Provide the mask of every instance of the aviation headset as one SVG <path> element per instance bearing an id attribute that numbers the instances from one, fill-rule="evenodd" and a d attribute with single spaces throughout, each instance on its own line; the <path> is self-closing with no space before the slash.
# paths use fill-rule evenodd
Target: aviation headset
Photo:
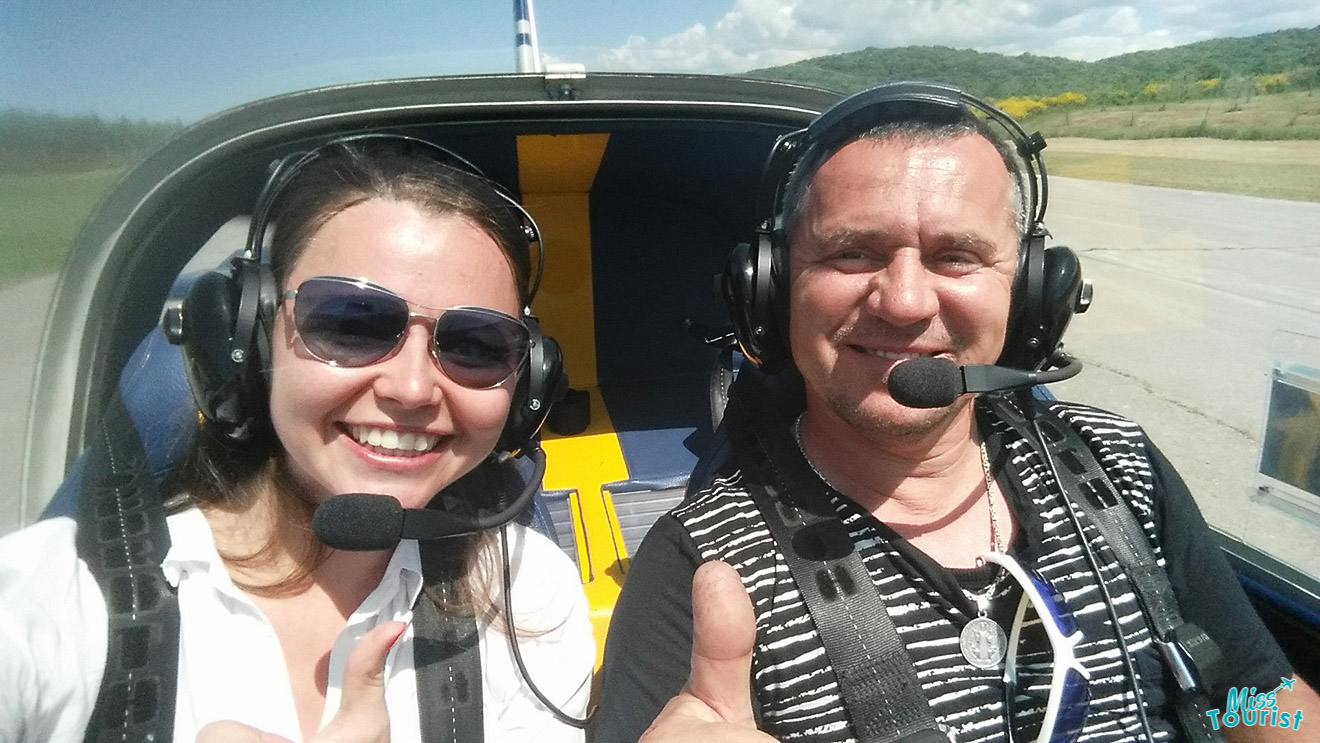
<path id="1" fill-rule="evenodd" d="M 540 232 L 533 218 L 502 186 L 486 177 L 475 165 L 445 148 L 417 138 L 390 134 L 371 133 L 338 137 L 309 151 L 293 153 L 276 162 L 257 200 L 244 251 L 230 262 L 230 273 L 208 272 L 196 280 L 183 301 L 179 337 L 191 388 L 202 416 L 220 436 L 239 443 L 269 424 L 268 389 L 264 373 L 271 367 L 271 335 L 280 293 L 269 262 L 262 260 L 265 237 L 273 210 L 291 182 L 308 165 L 348 146 L 382 146 L 400 154 L 419 155 L 489 184 L 509 209 L 518 216 L 528 243 L 537 243 L 539 259 L 527 293 L 528 303 L 521 318 L 531 332 L 527 366 L 517 381 L 506 425 L 494 450 L 497 457 L 517 454 L 534 439 L 553 403 L 566 387 L 560 348 L 553 338 L 543 335 L 529 307 L 539 285 L 544 255 Z"/>
<path id="2" fill-rule="evenodd" d="M 1009 114 L 954 87 L 934 83 L 902 82 L 876 86 L 846 97 L 820 114 L 808 127 L 779 137 L 764 165 L 756 207 L 757 231 L 752 242 L 739 244 L 730 255 L 721 279 L 722 293 L 732 319 L 736 340 L 747 359 L 772 373 L 791 358 L 788 336 L 787 236 L 783 227 L 785 188 L 794 168 L 801 163 L 821 163 L 845 144 L 875 127 L 902 122 L 953 124 L 970 121 L 978 113 L 1004 130 L 1021 160 L 1021 180 L 1028 207 L 1026 231 L 1021 235 L 1018 264 L 1013 284 L 1007 336 L 999 365 L 1029 370 L 1043 369 L 1053 359 L 1070 318 L 1089 304 L 1089 287 L 1082 282 L 1080 263 L 1071 248 L 1043 245 L 1048 234 L 1043 222 L 1048 197 L 1046 172 L 1040 153 L 1046 143 L 1039 133 L 1028 134 Z"/>

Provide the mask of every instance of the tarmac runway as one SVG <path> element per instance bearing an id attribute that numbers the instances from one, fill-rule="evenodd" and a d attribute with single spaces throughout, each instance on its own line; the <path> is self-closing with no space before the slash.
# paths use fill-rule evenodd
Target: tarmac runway
<path id="1" fill-rule="evenodd" d="M 1272 364 L 1291 360 L 1320 370 L 1320 204 L 1054 178 L 1046 221 L 1057 242 L 1072 246 L 1081 256 L 1084 274 L 1096 286 L 1092 310 L 1073 319 L 1065 346 L 1087 365 L 1078 378 L 1053 386 L 1057 396 L 1095 404 L 1137 419 L 1184 476 L 1210 524 L 1320 577 L 1320 513 L 1257 495 L 1255 475 Z"/>
<path id="2" fill-rule="evenodd" d="M 1065 345 L 1087 365 L 1081 376 L 1053 387 L 1058 396 L 1099 405 L 1139 420 L 1184 476 L 1211 524 L 1245 540 L 1314 576 L 1320 576 L 1320 502 L 1315 511 L 1256 495 L 1255 470 L 1271 366 L 1280 359 L 1320 368 L 1320 204 L 1078 180 L 1053 177 L 1046 222 L 1057 243 L 1071 245 L 1081 256 L 1085 275 L 1096 286 L 1093 308 L 1073 321 Z M 0 534 L 33 520 L 36 513 L 20 513 L 17 501 L 24 428 L 37 347 L 55 279 L 49 275 L 0 290 L 0 407 Z"/>
<path id="3" fill-rule="evenodd" d="M 38 514 L 21 514 L 18 496 L 21 477 L 21 467 L 30 396 L 38 349 L 48 310 L 56 286 L 56 274 L 27 280 L 0 290 L 0 354 L 0 535 L 32 521 Z"/>

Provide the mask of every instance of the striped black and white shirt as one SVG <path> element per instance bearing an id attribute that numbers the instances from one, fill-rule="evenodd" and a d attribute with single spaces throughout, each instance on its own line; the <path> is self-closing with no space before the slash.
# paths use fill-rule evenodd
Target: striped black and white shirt
<path id="1" fill-rule="evenodd" d="M 761 728 L 783 741 L 852 741 L 856 738 L 821 640 L 784 559 L 748 491 L 746 474 L 731 457 L 702 488 L 654 526 L 633 560 L 611 623 L 596 741 L 634 741 L 687 678 L 691 644 L 690 576 L 700 562 L 719 559 L 736 567 L 752 599 L 758 625 L 752 684 Z M 1024 567 L 1036 570 L 1064 596 L 1084 636 L 1075 652 L 1090 674 L 1090 702 L 1081 741 L 1097 743 L 1144 740 L 1141 710 L 1157 742 L 1181 740 L 1170 696 L 1172 687 L 1127 578 L 1095 527 L 1083 517 L 1080 535 L 1037 448 L 978 403 L 978 422 L 991 453 L 997 480 L 1021 528 L 1010 551 Z M 1052 411 L 1077 428 L 1129 505 L 1169 574 L 1186 620 L 1204 627 L 1225 652 L 1228 667 L 1240 675 L 1231 685 L 1267 688 L 1292 671 L 1247 602 L 1180 479 L 1134 422 L 1079 404 L 1052 403 Z M 965 591 L 988 586 L 996 570 L 946 570 L 844 496 L 830 490 L 832 503 L 848 530 L 911 657 L 933 714 L 963 743 L 1005 743 L 1009 740 L 1002 666 L 985 670 L 972 667 L 959 651 L 959 633 L 977 611 Z M 1019 657 L 1019 693 L 1014 702 L 1014 739 L 1033 740 L 1042 720 L 1053 658 L 1043 631 L 1030 610 Z M 990 615 L 1008 632 L 1021 590 L 1003 579 L 996 586 Z M 790 436 L 783 414 L 762 416 L 754 425 L 780 427 L 775 435 Z M 1092 570 L 1081 539 L 1089 543 L 1100 569 Z M 1135 680 L 1123 656 L 1120 636 L 1135 671 Z M 1101 580 L 1112 598 L 1112 612 L 1102 596 Z"/>

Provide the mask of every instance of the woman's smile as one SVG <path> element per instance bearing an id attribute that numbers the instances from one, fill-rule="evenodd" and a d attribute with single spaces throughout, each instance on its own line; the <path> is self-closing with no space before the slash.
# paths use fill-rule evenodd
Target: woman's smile
<path id="1" fill-rule="evenodd" d="M 435 450 L 447 436 L 421 431 L 400 430 L 364 424 L 344 424 L 343 429 L 358 443 L 371 448 L 379 453 L 391 456 L 415 457 Z"/>

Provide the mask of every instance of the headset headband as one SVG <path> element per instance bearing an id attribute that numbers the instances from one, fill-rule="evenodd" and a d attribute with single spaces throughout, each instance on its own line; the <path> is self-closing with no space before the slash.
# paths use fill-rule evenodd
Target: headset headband
<path id="1" fill-rule="evenodd" d="M 544 263 L 544 248 L 539 227 L 533 217 L 503 185 L 491 179 L 472 162 L 450 150 L 423 139 L 404 135 L 384 133 L 363 133 L 338 137 L 307 151 L 292 153 L 272 163 L 271 173 L 258 197 L 244 249 L 244 256 L 260 264 L 273 208 L 288 185 L 304 168 L 323 157 L 334 148 L 357 144 L 379 144 L 393 146 L 402 154 L 421 154 L 436 163 L 479 179 L 491 186 L 502 201 L 520 217 L 525 236 L 529 243 L 535 242 L 538 249 L 536 267 L 527 290 L 527 305 L 535 297 L 542 279 Z"/>
<path id="2" fill-rule="evenodd" d="M 920 82 L 900 82 L 879 85 L 845 97 L 824 111 L 806 127 L 781 136 L 774 144 L 764 166 L 757 201 L 758 229 L 765 232 L 776 229 L 784 207 L 783 201 L 785 189 L 794 169 L 814 152 L 828 152 L 876 127 L 908 121 L 955 124 L 965 120 L 969 113 L 979 113 L 1006 131 L 1025 168 L 1029 202 L 1028 234 L 1042 226 L 1048 201 L 1047 171 L 1040 155 L 1046 144 L 1040 133 L 1029 133 L 1013 118 L 992 104 L 948 85 Z"/>

